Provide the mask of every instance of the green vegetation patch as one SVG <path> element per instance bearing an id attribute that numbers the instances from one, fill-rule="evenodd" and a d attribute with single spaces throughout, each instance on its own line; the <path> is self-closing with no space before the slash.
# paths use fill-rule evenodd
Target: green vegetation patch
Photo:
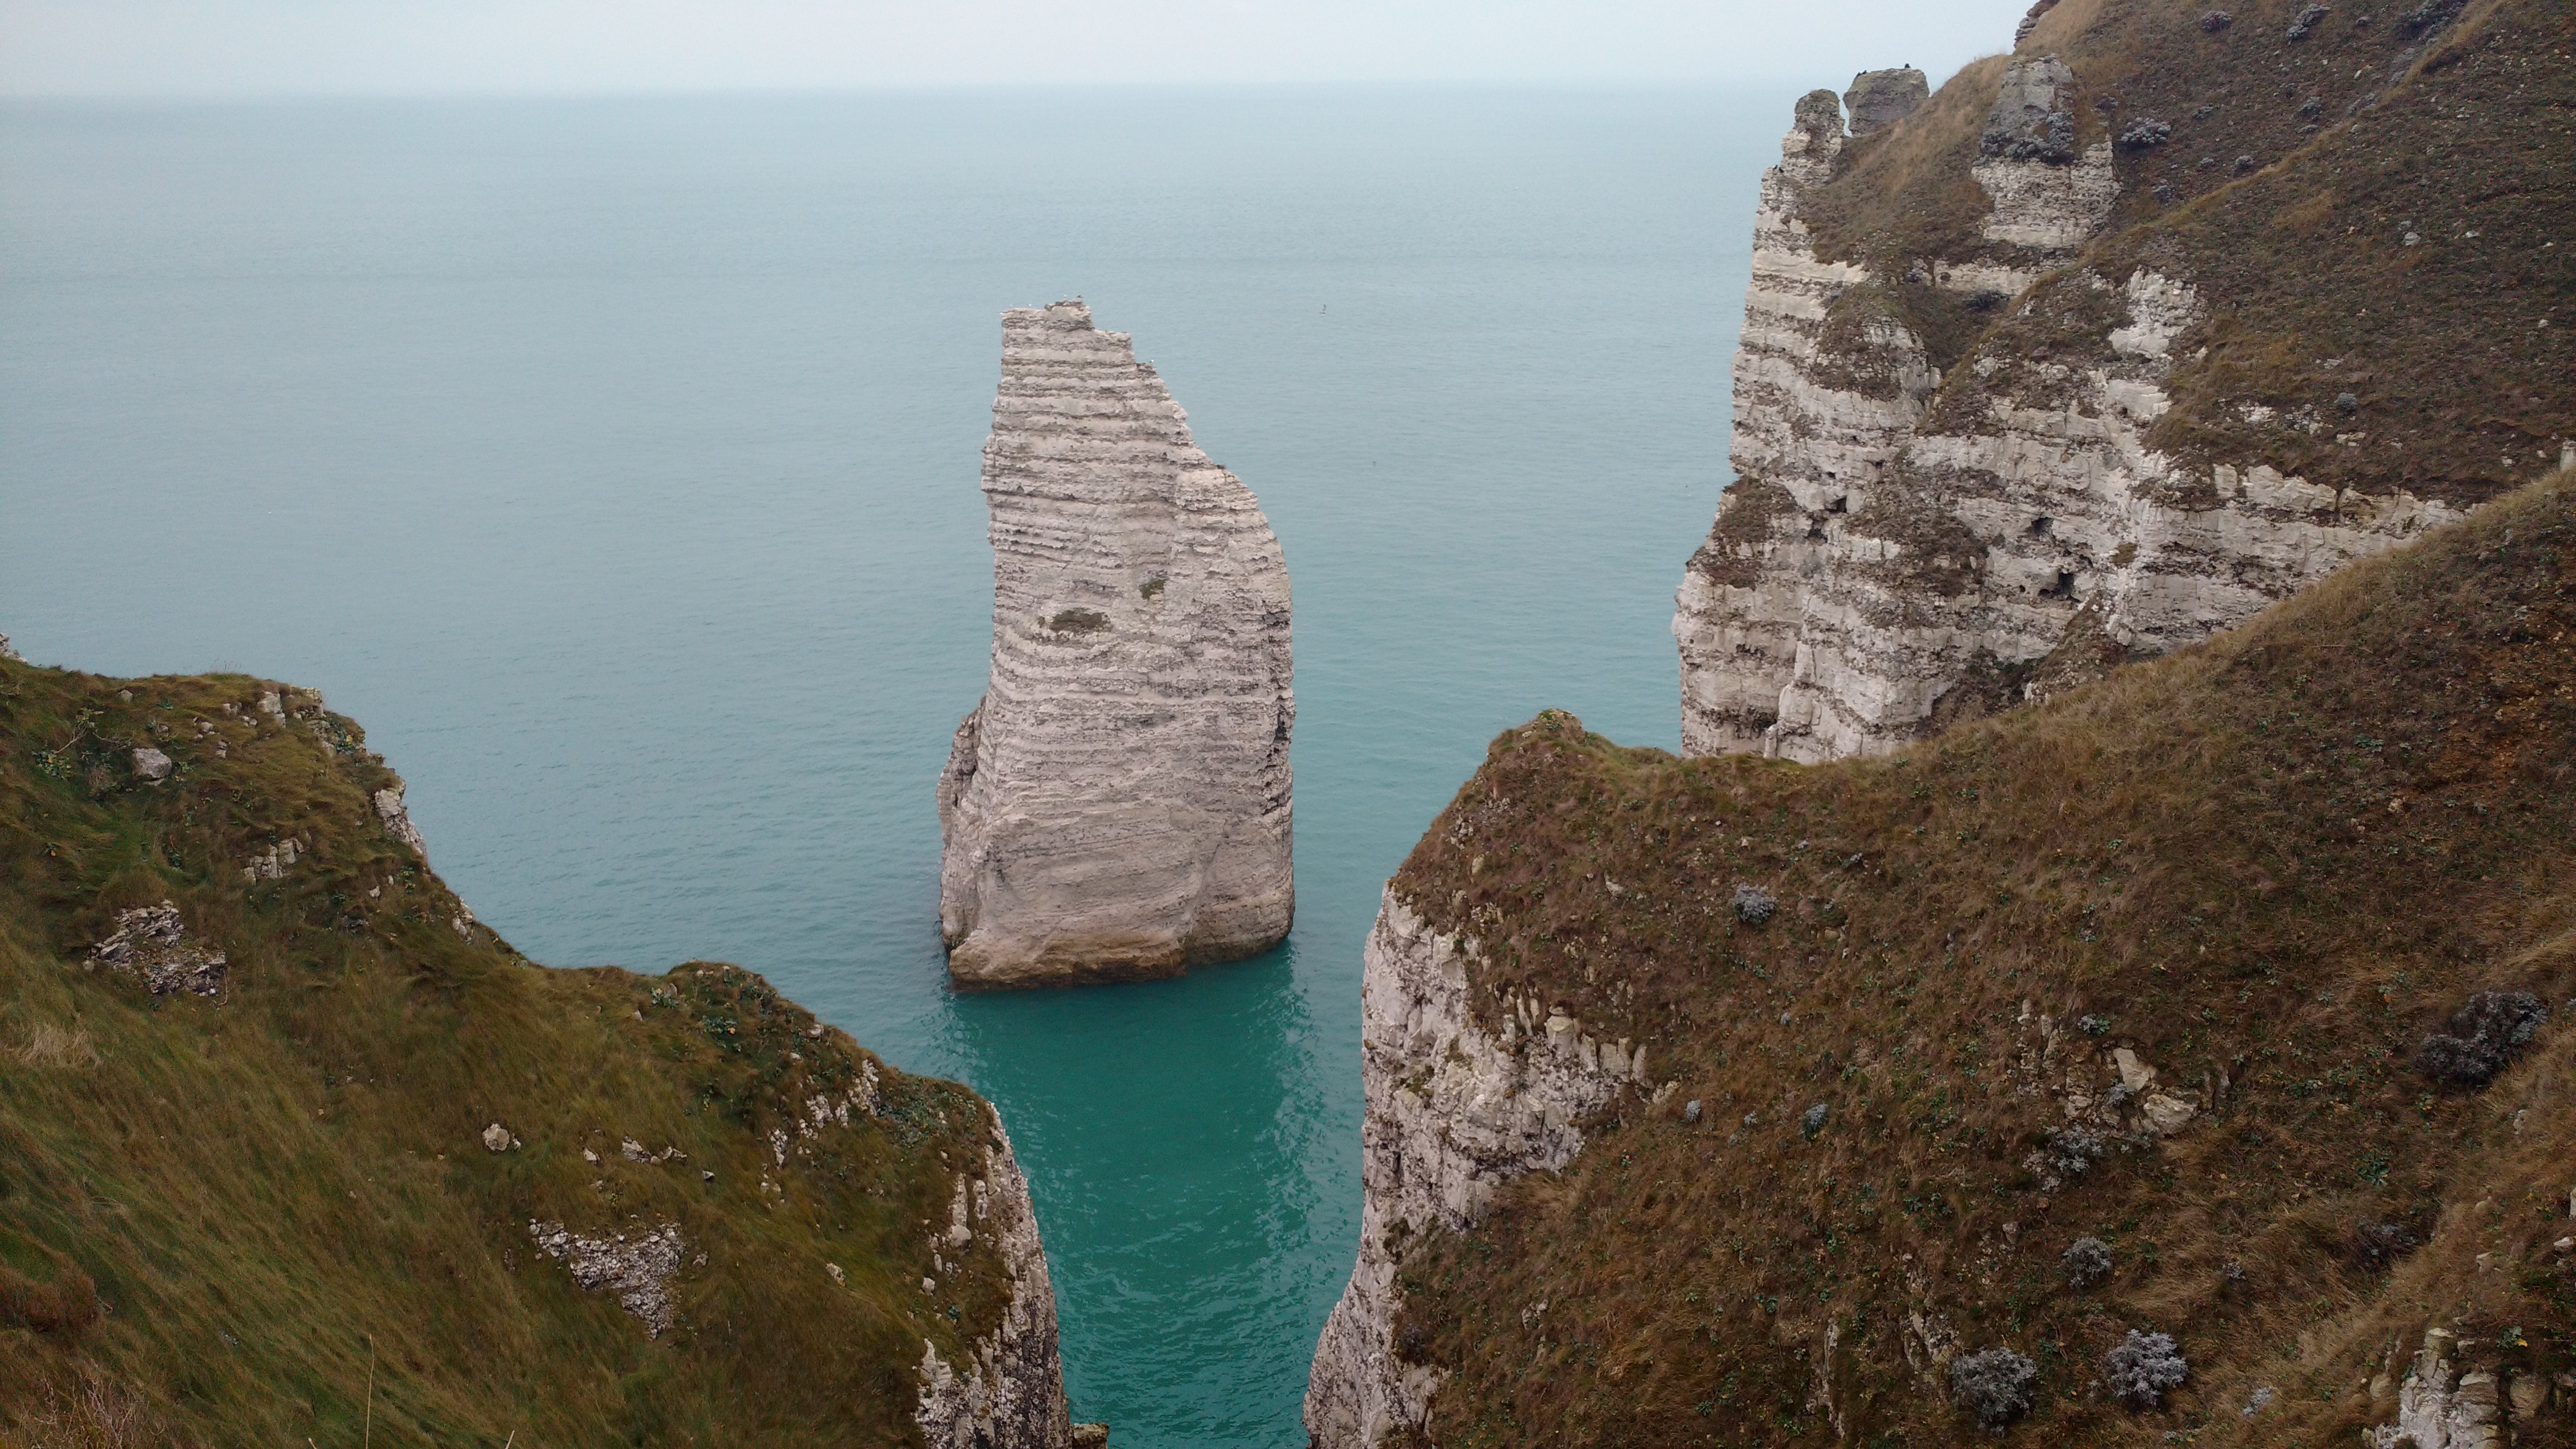
<path id="1" fill-rule="evenodd" d="M 375 797 L 400 783 L 316 696 L 233 675 L 118 681 L 0 661 L 0 1445 L 478 1443 L 918 1443 L 912 1415 L 925 1340 L 953 1364 L 1001 1321 L 1009 1283 L 989 1242 L 932 1257 L 961 1172 L 980 1171 L 991 1113 L 964 1087 L 898 1073 L 740 968 L 693 961 L 664 974 L 538 968 L 481 926 L 387 825 Z M 533 1221 L 612 1243 L 677 1230 L 681 1244 L 658 1337 L 610 1291 L 585 1291 L 530 1232 Z M 189 946 L 225 957 L 220 991 L 153 995 L 140 975 L 90 956 L 127 910 L 172 902 Z M 166 779 L 136 766 L 143 747 L 168 757 Z"/>

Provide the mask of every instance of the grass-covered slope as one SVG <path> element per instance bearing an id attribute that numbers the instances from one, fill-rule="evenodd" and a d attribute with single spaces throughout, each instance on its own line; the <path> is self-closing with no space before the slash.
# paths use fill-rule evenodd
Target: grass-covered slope
<path id="1" fill-rule="evenodd" d="M 1538 997 L 1608 1038 L 1637 1037 L 1673 1093 L 1599 1124 L 1568 1171 L 1521 1179 L 1480 1228 L 1414 1241 L 1403 1256 L 1400 1352 L 1446 1373 L 1427 1427 L 1438 1444 L 1965 1443 L 1986 1435 L 1953 1405 L 1946 1360 L 2007 1345 L 2038 1368 L 2023 1442 L 2349 1445 L 2396 1412 L 2405 1364 L 2428 1327 L 2457 1328 L 2461 1369 L 2495 1368 L 2543 1400 L 2514 1443 L 2576 1443 L 2574 1394 L 2551 1379 L 2576 1368 L 2576 1253 L 2563 1253 L 2576 1174 L 2576 852 L 2576 479 L 2560 473 L 2402 551 L 2355 567 L 2212 642 L 1892 756 L 1810 768 L 1737 756 L 1684 761 L 1612 745 L 1558 714 L 1502 736 L 1392 885 L 1428 922 L 1484 943 L 1471 979 L 1477 1018 L 1499 1036 L 1505 991 Z M 2481 1090 L 2428 1076 L 2418 1050 L 2476 990 L 2531 991 L 2555 1013 L 2517 1063 Z M 2175 1337 L 2190 1376 L 2149 1412 L 2112 1403 L 2099 1380 L 2103 1355 L 2132 1328 Z M 2109 1276 L 2075 1287 L 2062 1256 L 2086 1236 L 2109 1247 Z M 2190 1106 L 2191 1120 L 2160 1138 L 2140 1110 L 2153 1093 Z M 1756 927 L 1731 908 L 1739 884 L 1776 895 L 1778 914 Z M 2123 1104 L 2114 1052 L 2124 1050 L 2156 1080 Z"/>
<path id="2" fill-rule="evenodd" d="M 981 1160 L 990 1109 L 961 1086 L 899 1074 L 738 968 L 693 962 L 662 976 L 538 969 L 478 925 L 375 809 L 373 794 L 399 782 L 317 698 L 237 676 L 118 681 L 0 661 L 0 1445 L 701 1444 L 834 1445 L 920 1442 L 912 1417 L 925 1339 L 951 1364 L 1000 1318 L 1008 1283 L 985 1236 L 936 1268 L 931 1231 L 948 1226 L 956 1171 Z M 677 1227 L 681 1242 L 661 1334 L 540 1250 L 531 1221 L 610 1241 Z M 151 995 L 135 973 L 88 959 L 120 910 L 175 902 L 188 946 L 227 958 L 220 993 Z M 157 784 L 136 771 L 138 747 L 174 762 Z M 814 1101 L 859 1108 L 817 1125 Z"/>

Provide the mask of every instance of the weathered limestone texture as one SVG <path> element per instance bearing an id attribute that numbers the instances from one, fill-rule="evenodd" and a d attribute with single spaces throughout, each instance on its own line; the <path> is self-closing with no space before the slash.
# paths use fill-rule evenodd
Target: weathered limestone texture
<path id="1" fill-rule="evenodd" d="M 2425 1333 L 2420 1350 L 2404 1370 L 2402 1383 L 2395 1386 L 2398 1403 L 2393 1422 L 2364 1430 L 2367 1449 L 2492 1449 L 2507 1442 L 2506 1408 L 2516 1408 L 2515 1419 L 2531 1417 L 2547 1404 L 2549 1384 L 2535 1374 L 2520 1377 L 2510 1398 L 2501 1392 L 2497 1374 L 2481 1369 L 2459 1374 L 2454 1365 L 2460 1340 L 2452 1330 L 2435 1326 Z M 2370 1386 L 2374 1403 L 2388 1398 L 2387 1373 Z"/>
<path id="2" fill-rule="evenodd" d="M 1136 362 L 1128 335 L 1098 331 L 1081 301 L 1003 314 L 1003 371 L 982 471 L 995 558 L 994 643 L 989 691 L 959 727 L 937 794 L 943 837 L 941 925 L 959 985 L 1000 987 L 1153 977 L 1256 953 L 1284 938 L 1292 918 L 1290 738 L 1293 718 L 1289 583 L 1280 548 L 1250 490 L 1194 446 L 1184 415 L 1150 365 Z"/>
<path id="3" fill-rule="evenodd" d="M 983 1238 L 1001 1254 L 1012 1288 L 1002 1324 L 973 1344 L 971 1358 L 960 1368 L 946 1363 L 928 1341 L 919 1367 L 920 1395 L 915 1417 L 932 1449 L 1068 1449 L 1074 1438 L 1064 1391 L 1055 1302 L 1027 1184 L 996 1114 L 992 1115 L 981 1177 L 959 1176 L 949 1224 L 934 1242 L 934 1250 L 959 1251 Z"/>
<path id="4" fill-rule="evenodd" d="M 1393 1245 L 1432 1227 L 1459 1229 L 1481 1219 L 1498 1187 L 1531 1170 L 1561 1170 L 1584 1144 L 1578 1124 L 1628 1090 L 1646 1091 L 1644 1050 L 1591 1037 L 1580 1023 L 1534 1001 L 1511 999 L 1498 1037 L 1470 1017 L 1468 967 L 1481 955 L 1476 942 L 1433 932 L 1390 893 L 1363 951 L 1363 1211 L 1358 1261 L 1319 1341 L 1303 1412 L 1311 1443 L 1322 1449 L 1364 1449 L 1397 1429 L 1419 1426 L 1439 1378 L 1435 1370 L 1399 1360 L 1391 1338 L 1398 1306 Z"/>
<path id="5" fill-rule="evenodd" d="M 1832 180 L 1847 145 L 1832 93 L 1809 93 L 1761 190 L 1744 326 L 1734 364 L 1733 484 L 1679 588 L 1673 630 L 1680 651 L 1684 753 L 1756 752 L 1810 762 L 1890 750 L 1956 722 L 2077 686 L 2119 662 L 2206 638 L 2338 567 L 2459 515 L 2413 493 L 2344 494 L 2260 464 L 2188 467 L 2147 446 L 2148 431 L 2170 405 L 2165 387 L 2176 339 L 2205 315 L 2189 279 L 2135 266 L 2112 274 L 2084 261 L 2119 196 L 2109 140 L 2078 146 L 2074 73 L 2055 56 L 2016 57 L 2003 71 L 1970 168 L 1990 207 L 1972 255 L 1905 259 L 1901 278 L 1819 255 L 1800 201 Z M 1946 376 L 1887 300 L 1901 287 L 1932 288 L 1995 320 Z M 2331 419 L 2295 419 L 2305 432 L 2331 431 Z"/>

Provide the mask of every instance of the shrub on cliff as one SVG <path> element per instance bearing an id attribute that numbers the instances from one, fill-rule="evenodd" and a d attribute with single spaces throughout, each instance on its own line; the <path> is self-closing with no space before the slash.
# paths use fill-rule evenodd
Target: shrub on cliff
<path id="1" fill-rule="evenodd" d="M 2146 1334 L 2132 1328 L 2106 1355 L 2101 1368 L 2104 1385 L 2111 1394 L 2132 1409 L 2143 1411 L 2158 1408 L 2164 1392 L 2184 1382 L 2189 1368 L 2171 1336 L 2160 1332 Z"/>
<path id="2" fill-rule="evenodd" d="M 2546 1006 L 2530 992 L 2502 992 L 2490 990 L 2476 993 L 2450 1018 L 2445 1031 L 2428 1034 L 2417 1056 L 2423 1069 L 2438 1080 L 2459 1085 L 2482 1086 L 2503 1070 L 2528 1044 L 2549 1015 Z"/>
<path id="3" fill-rule="evenodd" d="M 1953 1403 L 1974 1417 L 1984 1429 L 1998 1432 L 2030 1411 L 2037 1374 L 2036 1366 L 2029 1358 L 2008 1347 L 1997 1347 L 1953 1359 L 1950 1370 Z"/>
<path id="4" fill-rule="evenodd" d="M 2081 1290 L 2109 1276 L 2113 1266 L 2113 1256 L 2109 1247 L 2099 1239 L 2087 1236 L 2076 1239 L 2061 1255 L 2061 1263 L 2069 1286 Z"/>

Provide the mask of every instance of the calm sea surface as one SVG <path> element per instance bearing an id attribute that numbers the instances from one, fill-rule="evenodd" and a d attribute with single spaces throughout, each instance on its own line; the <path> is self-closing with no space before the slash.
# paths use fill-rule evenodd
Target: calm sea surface
<path id="1" fill-rule="evenodd" d="M 1675 744 L 1671 593 L 1725 482 L 1726 367 L 1738 322 L 1755 185 L 1794 92 L 1361 90 L 945 93 L 833 98 L 0 107 L 0 626 L 31 659 L 119 675 L 230 668 L 319 687 L 405 775 L 436 865 L 485 920 L 538 960 L 659 970 L 694 956 L 743 962 L 905 1068 L 962 1078 L 998 1102 L 1032 1178 L 1061 1307 L 1075 1416 L 1110 1420 L 1122 1446 L 1302 1445 L 1297 1413 L 1315 1333 L 1349 1270 L 1358 1226 L 1358 954 L 1382 884 L 1498 731 L 1552 705 L 1627 743 Z M 1295 589 L 1299 921 L 1282 949 L 1171 983 L 994 997 L 950 995 L 936 932 L 935 774 L 986 672 L 991 572 L 977 470 L 998 363 L 998 311 L 1079 294 L 1162 369 L 1206 450 L 1255 489 L 1283 542 Z"/>

